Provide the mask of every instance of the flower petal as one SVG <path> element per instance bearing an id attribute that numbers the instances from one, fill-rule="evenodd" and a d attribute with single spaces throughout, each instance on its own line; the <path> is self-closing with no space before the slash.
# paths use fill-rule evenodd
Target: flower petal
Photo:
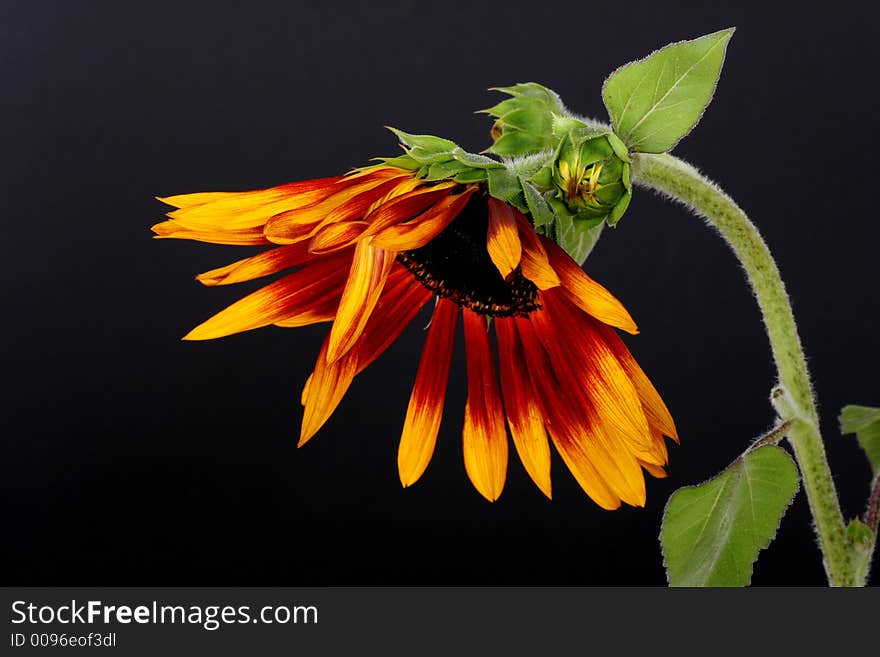
<path id="1" fill-rule="evenodd" d="M 557 274 L 549 262 L 547 254 L 541 240 L 526 217 L 517 211 L 517 227 L 523 250 L 521 264 L 523 275 L 537 286 L 539 290 L 544 290 L 559 286 L 561 282 Z"/>
<path id="2" fill-rule="evenodd" d="M 673 419 L 666 405 L 652 383 L 618 336 L 608 327 L 599 325 L 598 330 L 602 332 L 605 340 L 612 349 L 630 378 L 633 382 L 641 400 L 647 418 L 650 424 L 655 427 L 664 435 L 668 436 L 679 443 L 679 439 Z"/>
<path id="3" fill-rule="evenodd" d="M 447 196 L 438 202 L 419 216 L 409 221 L 390 226 L 375 235 L 373 242 L 375 246 L 397 252 L 407 250 L 413 250 L 424 246 L 451 224 L 466 205 L 468 201 L 477 188 L 471 187 L 460 194 Z"/>
<path id="4" fill-rule="evenodd" d="M 420 187 L 406 192 L 382 203 L 372 210 L 364 219 L 371 225 L 366 235 L 373 235 L 390 226 L 412 219 L 444 197 L 449 195 L 449 190 L 457 184 L 452 181 Z"/>
<path id="5" fill-rule="evenodd" d="M 393 253 L 374 247 L 369 240 L 362 240 L 357 243 L 348 277 L 337 312 L 337 315 L 330 332 L 327 356 L 331 361 L 336 360 L 349 350 L 360 335 L 378 300 L 395 260 Z"/>
<path id="6" fill-rule="evenodd" d="M 561 384 L 581 408 L 585 409 L 602 427 L 609 439 L 614 452 L 625 452 L 650 461 L 655 453 L 654 443 L 640 399 L 632 382 L 601 333 L 597 329 L 598 323 L 573 306 L 556 289 L 542 293 L 543 310 L 533 313 L 532 317 L 536 332 L 547 350 Z M 631 459 L 626 459 L 627 464 L 635 466 Z M 559 335 L 568 336 L 567 340 L 560 340 Z"/>
<path id="7" fill-rule="evenodd" d="M 408 407 L 398 451 L 398 466 L 401 483 L 406 487 L 416 482 L 424 472 L 433 454 L 442 416 L 453 350 L 458 311 L 457 304 L 440 297 L 435 309 L 421 357 L 418 371 Z"/>
<path id="8" fill-rule="evenodd" d="M 228 212 L 270 203 L 284 197 L 295 199 L 303 205 L 307 205 L 333 193 L 333 186 L 344 180 L 342 176 L 335 176 L 294 182 L 264 189 L 241 192 L 206 192 L 183 194 L 166 197 L 156 197 L 159 201 L 180 209 L 213 204 L 212 208 L 203 207 L 201 212 L 216 211 L 224 211 Z"/>
<path id="9" fill-rule="evenodd" d="M 465 410 L 463 436 L 463 447 L 465 468 L 474 486 L 488 501 L 495 501 L 501 494 L 506 476 L 508 450 L 504 416 L 488 337 L 486 318 L 464 308 L 464 328 L 467 358 L 468 394 Z"/>
<path id="10" fill-rule="evenodd" d="M 535 334 L 534 329 L 528 319 L 514 318 L 521 341 L 533 387 L 537 393 L 545 423 L 553 442 L 566 465 L 587 495 L 602 508 L 612 511 L 620 506 L 621 498 L 606 481 L 606 473 L 597 469 L 588 450 L 588 443 L 595 439 L 586 426 L 575 417 L 576 409 L 569 405 L 563 390 L 556 379 L 548 355 Z"/>
<path id="11" fill-rule="evenodd" d="M 306 243 L 282 246 L 270 249 L 251 257 L 236 261 L 228 265 L 199 274 L 196 279 L 204 285 L 209 286 L 227 285 L 252 280 L 276 273 L 282 270 L 303 264 L 314 258 L 309 252 Z"/>
<path id="12" fill-rule="evenodd" d="M 320 229 L 309 242 L 308 249 L 312 254 L 323 254 L 351 247 L 355 241 L 361 238 L 369 224 L 364 221 L 346 221 L 327 225 Z"/>
<path id="13" fill-rule="evenodd" d="M 342 288 L 345 265 L 351 255 L 341 254 L 323 259 L 272 283 L 239 300 L 193 329 L 182 339 L 189 340 L 204 340 L 217 338 L 265 326 L 294 315 L 299 312 L 309 311 Z"/>
<path id="14" fill-rule="evenodd" d="M 233 230 L 207 229 L 193 229 L 184 227 L 174 220 L 166 220 L 151 227 L 157 239 L 186 239 L 196 241 L 219 244 L 236 246 L 267 245 L 272 243 L 263 234 L 261 228 Z"/>
<path id="15" fill-rule="evenodd" d="M 205 203 L 184 206 L 167 214 L 170 217 L 185 227 L 197 230 L 239 230 L 264 226 L 269 218 L 279 213 L 312 206 L 333 195 L 337 194 L 354 185 L 343 178 L 334 177 L 287 184 L 267 189 L 240 193 L 214 198 Z M 171 197 L 181 203 L 179 197 Z"/>
<path id="16" fill-rule="evenodd" d="M 399 265 L 389 276 L 386 288 L 377 305 L 377 314 L 372 316 L 356 346 L 335 362 L 328 362 L 326 352 L 329 336 L 325 341 L 317 360 L 315 369 L 303 388 L 301 403 L 305 407 L 299 445 L 305 444 L 325 423 L 339 404 L 354 378 L 385 351 L 398 337 L 431 296 L 425 288 L 413 282 L 412 275 Z"/>
<path id="17" fill-rule="evenodd" d="M 488 198 L 488 217 L 487 248 L 490 258 L 504 279 L 508 280 L 520 263 L 522 255 L 522 246 L 520 242 L 514 210 L 510 205 L 493 197 Z"/>
<path id="18" fill-rule="evenodd" d="M 501 386 L 508 423 L 515 447 L 526 470 L 534 482 L 548 498 L 552 498 L 550 449 L 541 411 L 526 368 L 525 357 L 512 319 L 499 317 L 495 319 L 496 334 L 498 339 L 499 362 Z"/>
<path id="19" fill-rule="evenodd" d="M 405 183 L 409 178 L 406 174 L 397 177 L 365 178 L 357 183 L 343 189 L 319 203 L 301 208 L 276 213 L 265 223 L 264 232 L 266 238 L 275 243 L 282 244 L 294 242 L 324 226 L 341 221 L 360 220 L 366 215 L 372 205 L 398 186 Z"/>
<path id="20" fill-rule="evenodd" d="M 301 400 L 304 410 L 300 437 L 298 447 L 304 445 L 330 417 L 348 389 L 357 372 L 357 356 L 355 352 L 350 352 L 344 357 L 331 362 L 327 358 L 329 334 L 323 342 L 314 371 L 308 379 L 304 388 Z"/>
<path id="21" fill-rule="evenodd" d="M 543 239 L 550 262 L 560 279 L 569 299 L 583 311 L 603 322 L 632 334 L 638 334 L 638 328 L 627 310 L 608 290 L 590 278 L 574 260 L 561 248 L 549 240 Z"/>

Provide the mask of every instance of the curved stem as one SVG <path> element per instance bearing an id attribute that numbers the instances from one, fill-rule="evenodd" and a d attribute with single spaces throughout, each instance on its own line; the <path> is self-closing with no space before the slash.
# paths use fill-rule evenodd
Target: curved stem
<path id="1" fill-rule="evenodd" d="M 828 580 L 832 586 L 857 586 L 851 563 L 845 525 L 822 441 L 812 387 L 791 306 L 775 261 L 757 229 L 732 199 L 690 165 L 670 155 L 635 154 L 633 158 L 633 181 L 680 202 L 705 218 L 728 242 L 745 270 L 760 307 L 778 372 L 779 386 L 771 400 L 783 420 L 792 420 L 787 434 L 797 460 L 818 536 Z"/>

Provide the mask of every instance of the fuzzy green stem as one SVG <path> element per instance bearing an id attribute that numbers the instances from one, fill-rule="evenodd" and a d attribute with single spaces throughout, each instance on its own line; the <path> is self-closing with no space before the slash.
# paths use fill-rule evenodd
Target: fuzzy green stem
<path id="1" fill-rule="evenodd" d="M 730 197 L 690 165 L 670 155 L 635 154 L 633 158 L 633 181 L 663 194 L 693 210 L 719 231 L 731 247 L 745 270 L 760 308 L 777 368 L 780 388 L 773 394 L 773 403 L 782 419 L 791 421 L 787 434 L 797 460 L 814 521 L 829 583 L 833 586 L 857 586 L 851 563 L 849 546 L 844 522 L 820 433 L 815 401 L 805 359 L 789 299 L 774 259 L 756 227 Z"/>

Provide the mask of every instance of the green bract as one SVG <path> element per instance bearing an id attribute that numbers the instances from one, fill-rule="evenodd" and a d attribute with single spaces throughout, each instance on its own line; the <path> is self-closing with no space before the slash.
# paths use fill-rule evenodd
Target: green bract
<path id="1" fill-rule="evenodd" d="M 498 118 L 491 132 L 494 144 L 486 151 L 507 158 L 519 157 L 543 151 L 553 150 L 558 143 L 558 137 L 554 130 L 553 116 L 569 116 L 568 112 L 555 92 L 537 83 L 526 83 L 505 87 L 498 87 L 490 89 L 507 94 L 511 97 L 482 112 Z"/>
<path id="2" fill-rule="evenodd" d="M 388 127 L 398 138 L 406 151 L 404 155 L 393 158 L 376 158 L 386 164 L 403 169 L 414 171 L 415 175 L 428 181 L 451 180 L 464 184 L 486 182 L 489 169 L 503 169 L 503 164 L 482 155 L 469 153 L 453 142 L 442 138 L 430 135 L 414 135 Z"/>

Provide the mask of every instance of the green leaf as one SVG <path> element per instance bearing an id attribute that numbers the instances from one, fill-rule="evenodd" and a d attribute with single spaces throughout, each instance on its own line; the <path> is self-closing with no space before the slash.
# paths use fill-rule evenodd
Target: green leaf
<path id="1" fill-rule="evenodd" d="M 856 405 L 849 405 L 843 408 L 839 418 L 843 434 L 855 433 L 859 443 L 869 459 L 875 475 L 880 474 L 880 408 L 876 408 Z"/>
<path id="2" fill-rule="evenodd" d="M 689 41 L 683 41 L 666 46 L 645 58 L 620 67 L 609 76 L 603 86 L 602 95 L 616 133 L 633 152 L 660 153 L 671 150 L 698 122 L 713 96 L 724 60 L 727 46 L 735 28 L 730 28 Z"/>
<path id="3" fill-rule="evenodd" d="M 661 533 L 661 542 L 670 586 L 744 586 L 750 583 L 753 565 L 761 549 L 767 547 L 774 537 L 782 517 L 798 489 L 798 472 L 790 456 L 779 447 L 768 445 L 746 453 L 719 475 L 703 484 L 678 490 L 670 498 L 665 510 Z"/>

